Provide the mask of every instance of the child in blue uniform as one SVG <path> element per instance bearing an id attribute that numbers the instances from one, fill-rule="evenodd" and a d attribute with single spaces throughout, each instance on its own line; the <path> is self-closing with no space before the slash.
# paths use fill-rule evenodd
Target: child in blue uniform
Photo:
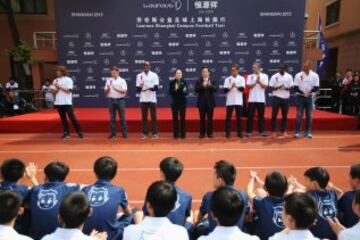
<path id="1" fill-rule="evenodd" d="M 160 163 L 160 172 L 162 180 L 164 180 L 172 184 L 175 188 L 177 192 L 177 200 L 174 209 L 169 213 L 168 217 L 171 222 L 178 225 L 185 226 L 189 231 L 192 225 L 192 198 L 190 194 L 185 191 L 181 189 L 176 185 L 176 181 L 178 180 L 182 173 L 184 168 L 183 164 L 177 159 L 173 157 L 169 157 L 164 159 Z M 145 215 L 149 215 L 145 203 L 143 209 Z"/>
<path id="2" fill-rule="evenodd" d="M 74 191 L 78 191 L 80 187 L 78 184 L 68 184 L 64 182 L 69 172 L 69 168 L 66 164 L 59 162 L 51 162 L 44 168 L 45 178 L 44 184 L 41 184 L 33 188 L 30 193 L 29 202 L 31 210 L 31 235 L 36 240 L 41 239 L 42 237 L 55 231 L 58 226 L 59 226 L 58 219 L 60 204 L 66 194 Z"/>
<path id="3" fill-rule="evenodd" d="M 199 212 L 200 213 L 195 214 L 196 224 L 196 231 L 195 235 L 206 235 L 213 231 L 217 224 L 211 212 L 210 203 L 211 197 L 213 192 L 211 191 L 206 193 L 203 197 Z M 229 188 L 234 189 L 234 184 L 236 177 L 236 169 L 234 165 L 224 160 L 219 160 L 221 161 L 216 162 L 214 167 L 213 180 L 214 188 L 216 189 L 222 186 L 225 186 Z M 237 226 L 242 230 L 244 225 L 245 213 L 249 211 L 248 204 L 248 199 L 245 193 L 239 190 L 237 190 L 242 201 L 243 201 L 246 211 L 243 211 L 239 219 Z"/>
<path id="4" fill-rule="evenodd" d="M 260 237 L 261 240 L 266 240 L 273 235 L 278 232 L 282 231 L 285 227 L 282 221 L 282 214 L 284 206 L 285 200 L 285 196 L 287 192 L 288 188 L 288 182 L 286 176 L 279 172 L 274 171 L 267 175 L 264 182 L 259 178 L 256 172 L 250 172 L 251 176 L 250 180 L 248 184 L 247 191 L 250 203 L 252 203 L 254 213 L 253 217 L 255 232 L 256 235 Z M 256 189 L 255 187 L 260 187 L 260 189 Z"/>
<path id="5" fill-rule="evenodd" d="M 321 239 L 325 239 L 336 240 L 336 236 L 332 230 L 328 222 L 327 223 L 327 218 L 336 218 L 338 214 L 337 204 L 338 194 L 339 196 L 343 193 L 341 190 L 335 187 L 330 183 L 330 177 L 326 169 L 319 167 L 314 167 L 309 169 L 304 173 L 305 181 L 305 185 L 303 186 L 298 183 L 299 182 L 293 181 L 299 190 L 306 190 L 309 195 L 314 199 L 317 205 L 318 211 L 318 215 L 317 219 L 316 224 L 312 227 L 310 229 L 314 236 Z"/>
<path id="6" fill-rule="evenodd" d="M 125 190 L 121 187 L 113 185 L 111 181 L 116 177 L 118 165 L 116 161 L 110 157 L 101 157 L 95 161 L 94 168 L 94 172 L 98 180 L 93 185 L 85 186 L 82 190 L 88 197 L 93 211 L 91 216 L 85 221 L 83 232 L 88 235 L 92 230 L 96 230 L 100 232 L 107 232 L 109 240 L 116 240 L 122 238 L 124 228 L 130 224 L 130 220 L 126 218 L 131 216 L 131 211 L 128 205 L 128 202 Z M 123 215 L 122 217 L 123 221 L 118 220 L 118 211 L 119 207 L 122 209 Z"/>
<path id="7" fill-rule="evenodd" d="M 273 236 L 268 239 L 270 240 L 321 240 L 313 236 L 314 235 L 308 229 L 315 223 L 317 215 L 317 209 L 316 204 L 314 200 L 309 194 L 296 192 L 289 195 L 285 197 L 285 204 L 283 214 L 282 213 L 283 222 L 286 227 L 283 231 L 277 233 Z"/>
<path id="8" fill-rule="evenodd" d="M 360 164 L 356 164 L 351 167 L 349 175 L 349 182 L 352 190 L 344 193 L 340 199 L 339 198 L 338 204 L 339 210 L 342 216 L 341 217 L 341 221 L 344 226 L 344 227 L 349 228 L 353 226 L 358 223 L 358 217 L 353 210 L 352 205 L 355 193 L 355 190 L 360 188 Z"/>
<path id="9" fill-rule="evenodd" d="M 28 196 L 30 191 L 29 187 L 20 183 L 21 179 L 25 176 L 26 165 L 20 160 L 18 159 L 9 159 L 4 161 L 1 167 L 1 173 L 3 181 L 0 184 L 0 190 L 11 190 L 16 192 L 20 195 L 21 199 L 22 206 L 24 207 L 24 201 Z M 28 209 L 25 209 L 23 214 L 17 218 L 15 226 L 15 230 L 20 233 L 28 235 L 30 226 L 30 213 Z M 35 185 L 37 185 L 37 180 L 27 175 L 26 176 L 30 178 L 31 182 Z M 30 164 L 27 169 L 29 173 L 34 166 L 36 165 Z"/>

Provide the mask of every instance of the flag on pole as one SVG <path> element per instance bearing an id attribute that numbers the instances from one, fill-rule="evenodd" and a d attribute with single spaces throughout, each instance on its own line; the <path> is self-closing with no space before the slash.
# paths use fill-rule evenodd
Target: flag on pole
<path id="1" fill-rule="evenodd" d="M 318 62 L 317 60 L 317 72 L 320 76 L 324 74 L 326 65 L 329 55 L 329 49 L 326 40 L 322 31 L 322 28 L 321 19 L 319 15 L 318 20 L 318 24 L 317 28 L 319 32 L 319 38 L 320 36 L 319 43 L 319 48 L 321 49 L 322 53 L 322 60 L 321 58 Z"/>

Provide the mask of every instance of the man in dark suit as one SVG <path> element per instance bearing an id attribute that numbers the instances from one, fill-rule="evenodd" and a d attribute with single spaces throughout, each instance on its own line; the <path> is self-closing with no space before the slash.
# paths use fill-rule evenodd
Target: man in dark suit
<path id="1" fill-rule="evenodd" d="M 213 113 L 215 105 L 215 100 L 214 93 L 218 90 L 218 86 L 216 81 L 210 78 L 210 71 L 208 67 L 203 67 L 202 70 L 201 77 L 196 83 L 195 90 L 198 94 L 198 98 L 197 105 L 199 109 L 200 117 L 200 132 L 199 139 L 205 138 L 205 132 L 209 138 L 213 138 Z"/>

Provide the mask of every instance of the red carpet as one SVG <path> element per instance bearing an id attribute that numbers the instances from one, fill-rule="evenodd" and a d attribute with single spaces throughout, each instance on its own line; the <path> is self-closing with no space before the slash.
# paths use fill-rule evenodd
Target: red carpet
<path id="1" fill-rule="evenodd" d="M 61 132 L 62 130 L 57 110 L 46 111 L 1 119 L 0 120 L 0 133 L 34 133 Z M 84 132 L 109 132 L 109 116 L 107 108 L 76 108 L 75 113 Z M 357 119 L 353 117 L 317 110 L 313 112 L 313 130 L 355 130 L 357 126 Z M 129 132 L 141 132 L 141 121 L 140 108 L 127 108 L 126 115 Z M 172 118 L 170 108 L 158 108 L 158 126 L 160 132 L 167 132 L 172 131 Z M 199 127 L 199 116 L 197 108 L 187 108 L 187 131 L 198 131 Z M 225 108 L 216 108 L 214 116 L 214 127 L 215 131 L 224 131 L 225 123 Z M 294 130 L 295 122 L 296 110 L 294 107 L 290 109 L 288 117 L 288 130 Z M 271 107 L 266 108 L 266 129 L 270 130 Z M 243 130 L 245 130 L 247 120 L 243 117 Z M 258 125 L 255 122 L 255 127 Z M 234 122 L 233 120 L 233 126 L 235 126 Z"/>

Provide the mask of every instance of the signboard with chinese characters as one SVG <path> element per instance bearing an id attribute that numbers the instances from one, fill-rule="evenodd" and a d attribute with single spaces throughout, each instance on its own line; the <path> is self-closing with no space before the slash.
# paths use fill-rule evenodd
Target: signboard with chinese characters
<path id="1" fill-rule="evenodd" d="M 124 0 L 55 0 L 57 28 L 59 61 L 68 67 L 70 75 L 75 82 L 74 97 L 74 105 L 84 107 L 103 107 L 107 104 L 103 91 L 103 87 L 110 70 L 113 66 L 119 66 L 122 77 L 126 79 L 128 86 L 127 106 L 138 106 L 138 98 L 135 85 L 136 75 L 141 72 L 144 60 L 149 60 L 152 65 L 152 70 L 160 76 L 160 84 L 158 92 L 158 106 L 169 106 L 168 84 L 177 68 L 183 69 L 184 78 L 188 81 L 189 89 L 188 101 L 190 106 L 194 106 L 196 102 L 196 95 L 194 91 L 195 82 L 199 78 L 202 66 L 209 66 L 212 75 L 221 88 L 225 77 L 229 74 L 231 63 L 239 63 L 243 74 L 250 73 L 252 62 L 258 62 L 269 76 L 275 73 L 279 64 L 284 63 L 289 66 L 289 72 L 294 75 L 301 68 L 305 0 L 290 1 L 285 0 Z M 222 89 L 217 94 L 217 105 L 222 106 L 226 102 Z"/>

